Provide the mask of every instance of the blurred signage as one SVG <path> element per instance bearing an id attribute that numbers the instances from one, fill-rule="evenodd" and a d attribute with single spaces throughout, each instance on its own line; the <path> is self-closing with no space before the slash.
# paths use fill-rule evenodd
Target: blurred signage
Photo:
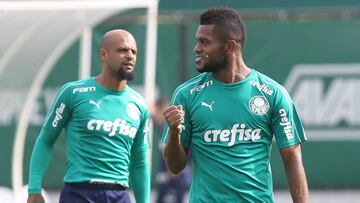
<path id="1" fill-rule="evenodd" d="M 360 140 L 360 64 L 304 64 L 294 66 L 287 79 L 284 86 L 289 92 L 293 99 L 310 140 Z"/>

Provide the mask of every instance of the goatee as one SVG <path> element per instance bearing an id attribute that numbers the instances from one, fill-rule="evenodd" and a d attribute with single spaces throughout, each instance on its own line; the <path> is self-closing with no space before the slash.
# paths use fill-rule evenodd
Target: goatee
<path id="1" fill-rule="evenodd" d="M 201 73 L 206 72 L 210 72 L 215 73 L 221 70 L 226 68 L 228 64 L 228 60 L 227 60 L 226 56 L 221 56 L 223 57 L 216 59 L 218 60 L 209 61 L 208 63 L 204 64 L 203 68 L 199 69 L 198 67 L 197 71 Z"/>
<path id="2" fill-rule="evenodd" d="M 131 81 L 135 78 L 135 74 L 134 71 L 126 71 L 126 70 L 122 68 L 117 72 L 118 74 L 118 76 L 120 80 L 124 80 Z"/>

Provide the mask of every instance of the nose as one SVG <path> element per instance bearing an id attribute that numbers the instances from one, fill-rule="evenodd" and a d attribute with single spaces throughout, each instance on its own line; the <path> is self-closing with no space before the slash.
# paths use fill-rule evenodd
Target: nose
<path id="1" fill-rule="evenodd" d="M 201 52 L 201 50 L 198 42 L 196 42 L 196 43 L 193 50 L 195 50 L 193 51 L 197 54 Z"/>
<path id="2" fill-rule="evenodd" d="M 126 53 L 126 57 L 130 59 L 131 59 L 135 58 L 136 54 L 135 54 L 130 50 L 129 49 Z"/>

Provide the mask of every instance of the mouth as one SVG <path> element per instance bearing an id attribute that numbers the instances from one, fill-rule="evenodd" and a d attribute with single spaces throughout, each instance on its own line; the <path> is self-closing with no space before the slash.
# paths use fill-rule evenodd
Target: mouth
<path id="1" fill-rule="evenodd" d="M 203 61 L 207 60 L 206 59 L 206 57 L 202 55 L 196 55 L 195 59 L 195 63 L 198 65 Z"/>
<path id="2" fill-rule="evenodd" d="M 134 63 L 128 62 L 124 63 L 123 65 L 127 70 L 131 70 L 134 69 Z"/>

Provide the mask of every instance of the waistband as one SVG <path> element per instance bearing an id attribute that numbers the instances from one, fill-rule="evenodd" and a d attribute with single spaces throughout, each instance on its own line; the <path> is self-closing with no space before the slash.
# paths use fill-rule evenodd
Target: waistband
<path id="1" fill-rule="evenodd" d="M 77 183 L 65 183 L 66 186 L 71 187 L 81 188 L 96 189 L 114 189 L 121 190 L 125 190 L 127 189 L 123 186 L 119 184 L 107 183 L 95 183 L 83 182 L 79 182 Z"/>

